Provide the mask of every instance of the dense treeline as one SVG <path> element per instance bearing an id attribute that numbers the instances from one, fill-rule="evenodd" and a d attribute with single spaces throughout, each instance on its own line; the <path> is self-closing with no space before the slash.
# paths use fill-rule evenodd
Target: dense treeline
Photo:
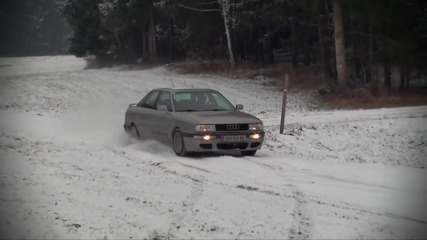
<path id="1" fill-rule="evenodd" d="M 268 64 L 280 61 L 290 61 L 295 67 L 301 64 L 319 66 L 325 73 L 338 80 L 338 86 L 365 85 L 392 87 L 391 75 L 398 69 L 401 81 L 398 87 L 404 88 L 409 86 L 409 82 L 414 73 L 423 74 L 427 61 L 427 1 L 419 0 L 283 0 L 100 0 L 69 0 L 64 3 L 63 14 L 74 28 L 70 52 L 78 56 L 93 54 L 100 60 L 124 62 L 132 62 L 136 61 L 151 62 L 161 59 L 172 59 L 187 58 L 210 59 L 227 58 L 233 68 L 245 59 Z"/>
<path id="2" fill-rule="evenodd" d="M 73 32 L 69 40 L 69 52 L 80 57 L 94 54 L 99 62 L 114 63 L 173 61 L 183 59 L 229 59 L 231 69 L 237 67 L 242 63 L 249 61 L 266 65 L 278 62 L 289 62 L 295 67 L 302 65 L 313 66 L 335 79 L 336 85 L 343 88 L 354 86 L 371 86 L 374 90 L 380 87 L 408 88 L 421 78 L 425 78 L 427 66 L 427 1 L 421 0 L 244 0 L 27 0 L 3 0 L 2 5 L 8 6 L 1 11 L 3 33 L 8 37 L 3 38 L 1 53 L 7 52 L 13 46 L 29 44 L 19 50 L 23 52 L 41 51 L 56 44 L 61 45 L 64 27 L 60 25 L 49 25 L 58 10 L 73 28 Z"/>
<path id="3" fill-rule="evenodd" d="M 59 14 L 58 6 L 55 0 L 0 0 L 0 28 L 1 32 L 0 43 L 0 56 L 21 56 L 36 55 L 63 54 L 67 52 L 68 44 L 68 35 L 71 31 L 71 27 L 67 23 L 65 19 Z"/>

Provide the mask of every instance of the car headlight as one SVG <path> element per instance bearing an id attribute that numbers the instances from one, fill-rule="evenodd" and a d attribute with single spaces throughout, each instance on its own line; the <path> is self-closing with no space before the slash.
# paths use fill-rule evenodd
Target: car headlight
<path id="1" fill-rule="evenodd" d="M 262 123 L 259 123 L 255 124 L 249 124 L 249 130 L 256 131 L 264 130 L 263 129 L 263 125 Z"/>
<path id="2" fill-rule="evenodd" d="M 195 130 L 195 131 L 204 132 L 209 132 L 216 131 L 215 125 L 196 125 Z"/>

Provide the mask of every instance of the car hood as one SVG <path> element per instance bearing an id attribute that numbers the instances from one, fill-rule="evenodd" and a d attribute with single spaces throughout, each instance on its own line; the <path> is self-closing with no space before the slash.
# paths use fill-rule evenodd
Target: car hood
<path id="1" fill-rule="evenodd" d="M 260 123 L 261 120 L 249 114 L 238 111 L 201 111 L 197 112 L 181 112 L 191 119 L 196 123 L 203 124 L 231 124 L 254 123 Z"/>

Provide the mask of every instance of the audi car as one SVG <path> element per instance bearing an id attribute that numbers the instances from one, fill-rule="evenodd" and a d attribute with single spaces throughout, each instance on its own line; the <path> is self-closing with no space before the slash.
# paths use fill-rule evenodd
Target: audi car
<path id="1" fill-rule="evenodd" d="M 185 156 L 193 152 L 240 151 L 242 156 L 254 156 L 261 147 L 264 139 L 263 122 L 256 117 L 243 112 L 243 105 L 239 104 L 234 106 L 218 91 L 211 89 L 176 89 L 163 88 L 151 90 L 139 103 L 130 104 L 125 114 L 124 130 L 136 139 L 151 139 L 170 144 L 177 156 Z"/>

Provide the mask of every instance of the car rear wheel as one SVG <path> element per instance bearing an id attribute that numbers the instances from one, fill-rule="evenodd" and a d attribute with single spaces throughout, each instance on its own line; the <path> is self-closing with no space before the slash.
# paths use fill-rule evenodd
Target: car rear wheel
<path id="1" fill-rule="evenodd" d="M 131 137 L 137 139 L 141 138 L 140 137 L 139 133 L 135 125 L 133 123 L 131 126 L 130 133 Z"/>
<path id="2" fill-rule="evenodd" d="M 186 152 L 184 143 L 182 133 L 178 130 L 174 132 L 173 137 L 173 148 L 176 155 L 181 156 L 185 156 L 189 153 Z"/>
<path id="3" fill-rule="evenodd" d="M 254 156 L 256 154 L 257 150 L 250 150 L 248 151 L 241 151 L 241 155 L 244 156 Z"/>

